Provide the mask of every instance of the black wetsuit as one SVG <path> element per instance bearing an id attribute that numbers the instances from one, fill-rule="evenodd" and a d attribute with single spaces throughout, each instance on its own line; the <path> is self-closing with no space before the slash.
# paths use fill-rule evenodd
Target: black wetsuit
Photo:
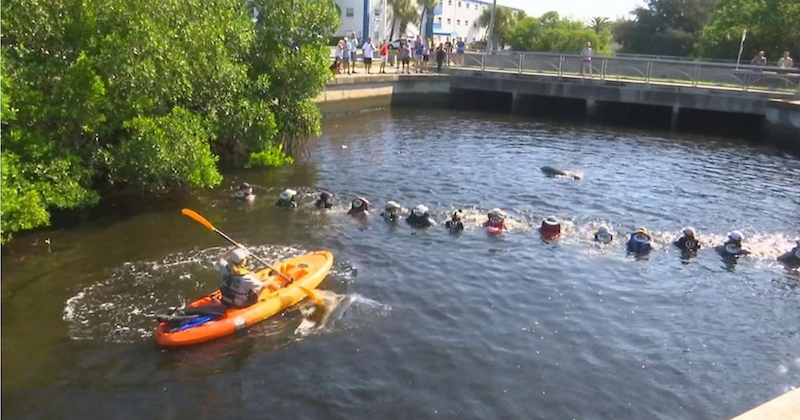
<path id="1" fill-rule="evenodd" d="M 387 211 L 382 213 L 381 212 L 380 216 L 389 222 L 397 222 L 400 218 L 400 216 L 396 213 L 392 213 Z"/>
<path id="2" fill-rule="evenodd" d="M 293 208 L 297 206 L 297 203 L 293 201 L 278 200 L 276 204 L 276 206 L 284 208 Z"/>
<path id="3" fill-rule="evenodd" d="M 726 248 L 727 245 L 732 244 L 736 244 L 735 242 L 731 242 L 729 241 L 722 245 L 715 247 L 715 248 L 721 255 L 726 256 L 737 256 L 746 255 L 750 254 L 750 251 L 741 248 L 741 244 L 737 244 L 738 246 L 740 248 L 738 252 L 734 253 L 729 252 Z"/>
<path id="4" fill-rule="evenodd" d="M 322 209 L 328 209 L 332 208 L 333 204 L 331 202 L 327 201 L 323 201 L 322 199 L 318 199 L 315 204 L 316 207 Z"/>
<path id="5" fill-rule="evenodd" d="M 602 243 L 609 243 L 613 241 L 613 235 L 609 234 L 607 234 L 607 241 L 605 240 L 601 240 L 598 234 L 599 233 L 595 233 L 594 238 L 595 241 Z"/>
<path id="6" fill-rule="evenodd" d="M 800 247 L 795 247 L 795 248 L 777 257 L 778 261 L 788 264 L 796 265 L 800 265 L 800 258 L 798 258 L 796 252 Z"/>
<path id="7" fill-rule="evenodd" d="M 700 249 L 700 245 L 696 239 L 687 237 L 688 236 L 683 236 L 674 242 L 677 247 L 683 251 L 694 252 Z"/>
<path id="8" fill-rule="evenodd" d="M 429 215 L 427 213 L 422 216 L 418 216 L 412 213 L 412 214 L 406 217 L 407 223 L 413 227 L 420 228 L 425 228 L 433 226 L 434 224 L 430 219 Z"/>
<path id="9" fill-rule="evenodd" d="M 452 231 L 463 231 L 464 229 L 464 225 L 460 220 L 456 221 L 452 220 L 448 220 L 445 224 L 446 228 Z"/>

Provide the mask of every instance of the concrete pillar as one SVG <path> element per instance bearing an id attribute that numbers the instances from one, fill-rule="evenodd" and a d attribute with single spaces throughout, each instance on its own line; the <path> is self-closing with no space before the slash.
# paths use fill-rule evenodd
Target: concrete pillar
<path id="1" fill-rule="evenodd" d="M 670 126 L 672 131 L 676 131 L 678 127 L 679 112 L 679 108 L 678 106 L 674 106 L 672 107 L 671 120 L 671 124 Z"/>
<path id="2" fill-rule="evenodd" d="M 586 115 L 589 119 L 593 119 L 596 117 L 597 111 L 597 102 L 594 98 L 590 98 L 586 100 Z"/>

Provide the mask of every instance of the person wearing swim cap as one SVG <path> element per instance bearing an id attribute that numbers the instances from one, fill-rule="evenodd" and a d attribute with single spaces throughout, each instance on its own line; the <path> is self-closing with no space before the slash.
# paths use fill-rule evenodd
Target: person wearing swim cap
<path id="1" fill-rule="evenodd" d="M 348 215 L 355 216 L 369 216 L 369 202 L 366 198 L 362 197 L 356 197 L 351 203 L 351 207 L 349 211 L 348 210 Z"/>
<path id="2" fill-rule="evenodd" d="M 559 236 L 561 232 L 561 225 L 559 220 L 554 216 L 549 216 L 542 221 L 539 229 L 541 235 L 547 238 L 554 238 Z"/>
<path id="3" fill-rule="evenodd" d="M 600 225 L 594 235 L 594 241 L 604 244 L 610 244 L 613 240 L 613 234 L 609 230 L 609 228 L 605 225 Z"/>
<path id="4" fill-rule="evenodd" d="M 647 229 L 643 227 L 639 227 L 635 232 L 631 234 L 629 239 L 627 243 L 627 248 L 628 252 L 639 255 L 644 254 L 650 252 L 651 248 L 650 242 L 651 238 Z"/>
<path id="5" fill-rule="evenodd" d="M 798 239 L 794 248 L 791 250 L 777 257 L 777 260 L 784 263 L 788 265 L 800 265 L 800 239 Z"/>
<path id="6" fill-rule="evenodd" d="M 715 247 L 720 254 L 724 256 L 736 256 L 747 255 L 751 252 L 743 248 L 743 244 L 744 236 L 741 232 L 737 231 L 733 231 L 728 234 L 726 242 L 722 245 Z"/>
<path id="7" fill-rule="evenodd" d="M 295 201 L 295 197 L 297 193 L 295 190 L 289 189 L 285 189 L 280 195 L 278 200 L 276 204 L 278 207 L 287 208 L 294 208 L 298 205 Z"/>
<path id="8" fill-rule="evenodd" d="M 459 209 L 454 211 L 449 220 L 445 222 L 445 227 L 451 232 L 460 232 L 464 230 L 464 225 L 462 220 L 463 218 L 463 210 Z"/>
<path id="9" fill-rule="evenodd" d="M 691 227 L 686 227 L 683 231 L 683 235 L 678 239 L 673 244 L 684 252 L 691 252 L 689 253 L 697 252 L 701 247 L 699 243 L 695 229 Z"/>
<path id="10" fill-rule="evenodd" d="M 255 196 L 253 192 L 253 188 L 248 182 L 243 182 L 239 187 L 239 189 L 234 193 L 234 197 L 238 200 L 244 200 L 249 201 L 254 200 Z"/>
<path id="11" fill-rule="evenodd" d="M 424 205 L 420 204 L 414 208 L 410 215 L 406 216 L 406 222 L 410 225 L 415 228 L 426 228 L 436 226 L 436 222 L 432 220 L 429 214 L 429 209 Z"/>
<path id="12" fill-rule="evenodd" d="M 320 209 L 329 209 L 333 207 L 333 203 L 331 201 L 332 197 L 330 193 L 326 192 L 321 192 L 319 198 L 315 203 L 315 206 Z"/>
<path id="13" fill-rule="evenodd" d="M 380 215 L 385 221 L 394 223 L 400 220 L 400 211 L 402 210 L 402 206 L 398 203 L 394 201 L 388 201 L 385 206 L 385 210 Z"/>
<path id="14" fill-rule="evenodd" d="M 505 212 L 498 208 L 493 208 L 487 215 L 487 219 L 484 223 L 483 226 L 488 229 L 500 231 L 508 230 L 505 222 L 507 215 Z"/>

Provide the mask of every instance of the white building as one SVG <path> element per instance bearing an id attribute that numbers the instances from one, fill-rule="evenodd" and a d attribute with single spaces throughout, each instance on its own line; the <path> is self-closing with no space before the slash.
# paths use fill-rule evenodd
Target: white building
<path id="1" fill-rule="evenodd" d="M 445 42 L 449 37 L 452 41 L 459 37 L 470 43 L 476 41 L 485 40 L 487 28 L 479 24 L 480 16 L 487 10 L 491 10 L 492 2 L 481 0 L 440 0 L 433 12 L 433 19 L 426 19 L 427 23 L 420 28 L 421 17 L 409 23 L 404 34 L 399 34 L 396 25 L 393 32 L 391 27 L 395 24 L 390 6 L 387 1 L 387 10 L 385 15 L 382 9 L 385 0 L 334 0 L 341 10 L 340 21 L 340 27 L 337 35 L 342 36 L 356 34 L 360 40 L 367 34 L 377 43 L 383 38 L 382 26 L 385 16 L 385 37 L 392 40 L 404 37 L 413 37 L 419 34 L 425 37 L 433 36 L 436 43 Z M 418 7 L 421 14 L 423 8 Z"/>

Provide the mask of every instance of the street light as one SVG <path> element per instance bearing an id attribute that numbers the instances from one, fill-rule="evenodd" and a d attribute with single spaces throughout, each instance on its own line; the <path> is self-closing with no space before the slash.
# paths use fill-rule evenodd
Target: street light
<path id="1" fill-rule="evenodd" d="M 489 27 L 488 31 L 489 31 L 488 35 L 487 48 L 488 51 L 493 51 L 494 43 L 493 28 L 494 28 L 496 12 L 497 0 L 494 0 L 493 3 L 492 10 Z"/>

